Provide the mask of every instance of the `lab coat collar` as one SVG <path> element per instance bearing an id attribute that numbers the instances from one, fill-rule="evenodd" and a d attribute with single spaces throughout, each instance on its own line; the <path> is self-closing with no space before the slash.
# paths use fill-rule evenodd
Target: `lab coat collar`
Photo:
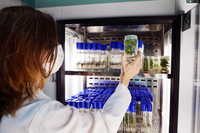
<path id="1" fill-rule="evenodd" d="M 25 94 L 23 95 L 23 99 L 25 99 L 24 104 L 23 102 L 23 106 L 25 106 L 32 103 L 37 101 L 40 100 L 51 100 L 51 98 L 44 94 L 42 90 L 39 90 L 35 95 L 34 100 L 29 100 L 27 94 Z"/>

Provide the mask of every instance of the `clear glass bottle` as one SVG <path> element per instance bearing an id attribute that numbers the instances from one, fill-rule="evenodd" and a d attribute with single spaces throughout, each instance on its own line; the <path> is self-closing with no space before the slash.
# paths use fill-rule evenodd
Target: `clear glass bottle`
<path id="1" fill-rule="evenodd" d="M 149 56 L 145 56 L 143 59 L 143 70 L 144 74 L 146 71 L 148 73 L 150 70 L 150 63 Z"/>
<path id="2" fill-rule="evenodd" d="M 134 61 L 134 56 L 137 55 L 138 47 L 138 39 L 137 35 L 126 35 L 124 38 L 125 51 L 127 55 L 126 58 L 127 62 L 132 62 L 133 59 Z"/>
<path id="3" fill-rule="evenodd" d="M 121 51 L 122 43 L 118 41 L 119 42 L 116 42 L 115 56 L 116 60 L 116 69 L 121 69 Z"/>
<path id="4" fill-rule="evenodd" d="M 86 50 L 87 52 L 86 47 L 86 43 L 82 43 L 82 47 L 83 45 L 82 50 L 83 57 L 82 60 L 83 62 L 82 69 L 86 69 L 86 64 L 87 58 L 86 60 L 87 56 L 87 54 Z"/>
<path id="5" fill-rule="evenodd" d="M 169 73 L 169 66 L 170 68 L 169 63 L 169 56 L 162 56 L 160 60 L 161 72 L 162 73 Z"/>
<path id="6" fill-rule="evenodd" d="M 130 129 L 131 133 L 136 133 L 136 103 L 134 99 L 131 103 L 130 108 L 131 112 L 130 121 L 131 125 Z"/>
<path id="7" fill-rule="evenodd" d="M 129 106 L 126 113 L 125 112 L 124 120 L 123 124 L 124 122 L 124 128 L 125 132 L 129 133 L 131 131 L 130 126 L 131 128 L 130 119 L 131 114 L 130 110 L 130 106 Z"/>
<path id="8" fill-rule="evenodd" d="M 141 115 L 141 96 L 140 95 L 136 95 L 136 115 Z"/>
<path id="9" fill-rule="evenodd" d="M 154 62 L 153 67 L 153 72 L 155 73 L 159 73 L 160 71 L 160 57 L 159 56 L 155 56 L 154 59 L 154 60 L 153 64 Z"/>
<path id="10" fill-rule="evenodd" d="M 80 58 L 81 70 L 84 66 L 84 51 L 83 47 L 84 47 L 83 43 L 81 43 L 80 56 Z"/>
<path id="11" fill-rule="evenodd" d="M 77 42 L 76 45 L 77 48 L 76 53 L 77 62 L 76 65 L 79 70 L 81 67 L 81 43 L 79 42 Z"/>
<path id="12" fill-rule="evenodd" d="M 91 56 L 92 60 L 91 67 L 92 69 L 96 69 L 96 59 L 95 61 L 96 55 L 96 43 L 94 42 L 92 42 L 92 49 L 91 53 L 92 55 Z"/>
<path id="13" fill-rule="evenodd" d="M 99 69 L 100 69 L 101 55 L 102 44 L 101 43 L 97 43 L 96 56 L 95 60 L 96 58 L 96 68 Z"/>
<path id="14" fill-rule="evenodd" d="M 149 57 L 150 61 L 150 72 L 154 71 L 153 70 L 154 60 L 154 56 L 151 56 Z"/>
<path id="15" fill-rule="evenodd" d="M 143 101 L 141 103 L 141 127 L 145 130 L 147 124 L 146 119 L 146 103 L 147 102 Z"/>
<path id="16" fill-rule="evenodd" d="M 90 43 L 90 50 L 89 53 L 90 51 L 89 56 L 90 69 L 92 69 L 92 66 L 93 56 L 92 43 Z"/>
<path id="17" fill-rule="evenodd" d="M 91 69 L 91 58 L 90 60 L 91 56 L 90 58 L 91 52 L 91 43 L 86 43 L 87 47 L 86 48 L 87 52 L 86 50 L 87 54 L 86 59 L 86 67 L 87 69 Z"/>
<path id="18" fill-rule="evenodd" d="M 112 69 L 116 69 L 115 64 L 115 43 L 117 42 L 111 41 L 110 48 L 110 68 Z"/>
<path id="19" fill-rule="evenodd" d="M 143 42 L 144 41 L 140 40 L 138 42 L 138 51 L 142 52 L 141 53 L 141 55 L 142 61 L 144 58 L 144 47 Z M 143 61 L 141 66 L 140 72 L 143 72 Z"/>
<path id="20" fill-rule="evenodd" d="M 107 46 L 105 43 L 103 46 L 102 44 L 102 48 L 101 59 L 101 68 L 104 69 L 106 68 L 107 58 L 107 52 L 106 54 L 107 50 Z"/>
<path id="21" fill-rule="evenodd" d="M 147 128 L 151 128 L 152 126 L 152 104 L 151 103 L 147 103 Z"/>

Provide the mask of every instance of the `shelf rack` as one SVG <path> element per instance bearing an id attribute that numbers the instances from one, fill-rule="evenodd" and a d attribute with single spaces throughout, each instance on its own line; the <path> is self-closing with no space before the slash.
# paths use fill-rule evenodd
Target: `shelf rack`
<path id="1" fill-rule="evenodd" d="M 91 76 L 118 76 L 118 77 L 120 76 L 120 72 L 106 72 L 90 71 L 65 71 L 65 75 L 76 75 Z M 150 73 L 140 73 L 133 78 L 145 78 L 160 79 L 171 79 L 171 74 L 166 74 Z"/>

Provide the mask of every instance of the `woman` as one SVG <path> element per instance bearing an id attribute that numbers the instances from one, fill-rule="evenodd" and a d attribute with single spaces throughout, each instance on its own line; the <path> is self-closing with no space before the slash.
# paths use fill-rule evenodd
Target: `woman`
<path id="1" fill-rule="evenodd" d="M 56 24 L 50 16 L 27 6 L 23 6 L 19 7 L 10 7 L 0 10 L 0 107 L 0 133 L 9 133 L 13 132 L 20 133 L 79 133 L 113 133 L 117 132 L 118 128 L 125 113 L 131 101 L 131 97 L 127 87 L 130 79 L 138 73 L 141 65 L 141 55 L 139 53 L 135 61 L 131 63 L 126 63 L 126 55 L 122 54 L 122 70 L 120 78 L 120 82 L 114 94 L 109 98 L 102 111 L 103 112 L 87 113 L 80 113 L 77 109 L 73 109 L 47 97 L 41 90 L 44 86 L 49 75 L 58 70 L 62 63 L 63 57 L 63 52 L 61 46 L 57 44 Z"/>

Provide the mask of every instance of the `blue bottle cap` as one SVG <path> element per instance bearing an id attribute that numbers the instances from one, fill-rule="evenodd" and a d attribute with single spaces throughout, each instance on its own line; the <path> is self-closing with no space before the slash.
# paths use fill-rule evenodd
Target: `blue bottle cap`
<path id="1" fill-rule="evenodd" d="M 86 43 L 82 43 L 82 49 L 85 50 L 86 50 Z"/>
<path id="2" fill-rule="evenodd" d="M 91 43 L 86 43 L 88 51 L 89 50 L 91 49 Z"/>
<path id="3" fill-rule="evenodd" d="M 142 99 L 142 96 L 144 98 L 145 97 L 143 93 L 140 95 Z"/>
<path id="4" fill-rule="evenodd" d="M 136 104 L 136 100 L 132 100 L 131 103 Z"/>
<path id="5" fill-rule="evenodd" d="M 78 42 L 76 44 L 77 49 L 81 50 L 79 49 L 81 49 L 81 44 L 82 43 Z"/>
<path id="6" fill-rule="evenodd" d="M 91 106 L 90 101 L 91 100 L 86 100 L 85 103 L 85 107 L 86 109 L 90 109 L 90 104 Z"/>
<path id="7" fill-rule="evenodd" d="M 94 99 L 93 102 L 98 102 L 98 99 Z"/>
<path id="8" fill-rule="evenodd" d="M 65 102 L 65 105 L 69 105 L 69 101 L 68 98 Z"/>
<path id="9" fill-rule="evenodd" d="M 75 96 L 71 96 L 71 98 L 75 99 L 76 97 Z"/>
<path id="10" fill-rule="evenodd" d="M 77 101 L 82 101 L 84 99 L 80 97 L 76 98 L 79 100 Z"/>
<path id="11" fill-rule="evenodd" d="M 122 45 L 123 44 L 119 41 L 114 44 L 116 44 L 115 48 L 116 46 L 116 49 L 121 49 Z"/>
<path id="12" fill-rule="evenodd" d="M 147 103 L 147 110 L 148 112 L 152 112 L 152 104 L 151 103 Z"/>
<path id="13" fill-rule="evenodd" d="M 80 104 L 81 102 L 80 101 L 76 101 L 76 105 L 75 106 L 78 110 L 80 108 Z"/>
<path id="14" fill-rule="evenodd" d="M 97 102 L 92 101 L 94 102 L 92 102 L 92 107 L 93 109 L 97 109 Z"/>
<path id="15" fill-rule="evenodd" d="M 94 93 L 93 92 L 92 97 L 95 97 L 99 94 L 95 93 Z"/>
<path id="16" fill-rule="evenodd" d="M 102 46 L 102 50 L 105 51 L 107 50 L 107 45 L 105 44 L 103 45 Z"/>
<path id="17" fill-rule="evenodd" d="M 103 107 L 102 102 L 98 101 L 100 102 L 97 102 L 97 107 L 98 109 L 102 109 L 102 105 Z"/>
<path id="18" fill-rule="evenodd" d="M 85 100 L 81 100 L 83 101 L 80 101 L 80 108 L 85 108 Z"/>
<path id="19" fill-rule="evenodd" d="M 143 48 L 143 44 L 142 40 L 139 40 L 138 43 L 138 48 Z"/>
<path id="20" fill-rule="evenodd" d="M 150 98 L 151 102 L 153 102 L 153 96 L 148 97 Z"/>
<path id="21" fill-rule="evenodd" d="M 130 105 L 130 110 L 133 114 L 134 107 L 132 102 Z"/>
<path id="22" fill-rule="evenodd" d="M 102 103 L 102 108 L 103 108 L 106 102 L 106 101 L 105 99 Z"/>
<path id="23" fill-rule="evenodd" d="M 141 101 L 145 101 L 146 99 L 147 98 L 141 97 Z"/>
<path id="24" fill-rule="evenodd" d="M 143 102 L 144 103 L 145 102 L 146 104 L 146 99 L 142 99 L 144 100 L 141 100 L 141 104 Z"/>
<path id="25" fill-rule="evenodd" d="M 147 105 L 148 104 L 152 103 L 151 102 L 150 99 L 146 100 Z"/>
<path id="26" fill-rule="evenodd" d="M 130 109 L 130 104 L 128 108 L 127 107 L 127 112 L 128 112 L 132 111 Z"/>
<path id="27" fill-rule="evenodd" d="M 131 104 L 130 108 L 132 113 L 135 113 L 136 111 L 136 103 L 135 102 L 131 102 Z"/>
<path id="28" fill-rule="evenodd" d="M 143 102 L 141 104 L 141 111 L 146 111 L 146 104 L 147 103 Z"/>
<path id="29" fill-rule="evenodd" d="M 89 100 L 91 98 L 87 97 L 86 96 L 85 100 Z"/>
<path id="30" fill-rule="evenodd" d="M 117 42 L 111 41 L 110 45 L 110 49 L 115 49 L 115 45 L 116 43 Z"/>
<path id="31" fill-rule="evenodd" d="M 124 44 L 122 44 L 121 50 L 124 50 Z"/>
<path id="32" fill-rule="evenodd" d="M 70 102 L 70 106 L 76 107 L 76 101 L 75 100 L 71 100 Z"/>
<path id="33" fill-rule="evenodd" d="M 140 95 L 136 95 L 136 101 L 141 101 L 141 96 Z"/>
<path id="34" fill-rule="evenodd" d="M 94 100 L 94 97 L 90 97 L 89 100 L 92 101 Z"/>
<path id="35" fill-rule="evenodd" d="M 101 43 L 97 43 L 97 50 L 101 50 L 102 48 L 102 44 Z"/>
<path id="36" fill-rule="evenodd" d="M 136 100 L 136 97 L 132 97 L 132 101 Z"/>
<path id="37" fill-rule="evenodd" d="M 94 42 L 92 42 L 92 50 L 96 50 L 96 43 Z"/>
<path id="38" fill-rule="evenodd" d="M 80 95 L 84 93 L 82 92 L 77 93 Z"/>

